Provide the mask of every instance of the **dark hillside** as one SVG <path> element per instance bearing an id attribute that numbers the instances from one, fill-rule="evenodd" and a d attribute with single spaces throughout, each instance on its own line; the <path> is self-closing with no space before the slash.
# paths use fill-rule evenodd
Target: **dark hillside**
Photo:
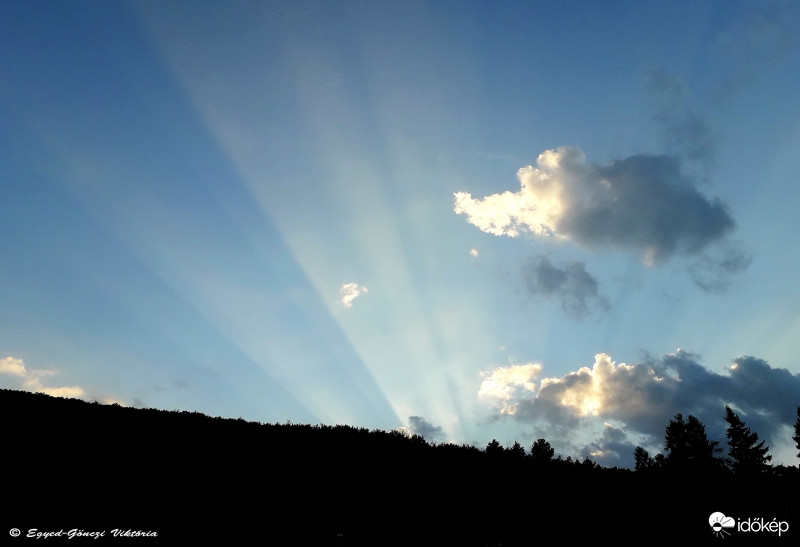
<path id="1" fill-rule="evenodd" d="M 101 539 L 53 537 L 36 542 L 45 545 L 63 541 L 141 545 L 182 545 L 204 540 L 221 545 L 485 545 L 581 544 L 609 538 L 618 545 L 647 544 L 649 539 L 690 541 L 693 546 L 715 542 L 707 518 L 713 511 L 752 511 L 759 516 L 780 516 L 799 527 L 796 475 L 788 474 L 747 484 L 727 476 L 681 476 L 603 468 L 591 464 L 555 460 L 541 464 L 503 452 L 494 454 L 468 446 L 430 445 L 420 438 L 345 426 L 278 425 L 208 417 L 198 413 L 126 408 L 2 389 L 0 396 L 3 448 L 3 542 L 10 539 L 5 532 L 15 526 L 22 534 L 9 544 L 30 544 L 29 531 L 106 531 Z M 112 529 L 157 532 L 157 537 L 109 537 Z M 751 545 L 780 544 L 798 536 L 792 529 L 777 542 L 767 534 Z M 725 545 L 737 544 L 735 535 Z"/>

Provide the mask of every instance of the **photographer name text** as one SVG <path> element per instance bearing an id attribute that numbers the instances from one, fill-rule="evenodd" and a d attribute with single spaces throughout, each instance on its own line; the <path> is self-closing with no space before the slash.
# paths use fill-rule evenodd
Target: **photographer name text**
<path id="1" fill-rule="evenodd" d="M 96 539 L 108 537 L 119 537 L 123 538 L 144 537 L 158 537 L 157 532 L 153 531 L 134 530 L 130 529 L 125 530 L 116 528 L 109 531 L 104 530 L 100 531 L 88 531 L 76 528 L 67 531 L 63 530 L 55 531 L 42 531 L 35 528 L 28 530 L 26 537 L 36 539 L 63 538 L 71 539 L 78 538 L 91 538 Z"/>

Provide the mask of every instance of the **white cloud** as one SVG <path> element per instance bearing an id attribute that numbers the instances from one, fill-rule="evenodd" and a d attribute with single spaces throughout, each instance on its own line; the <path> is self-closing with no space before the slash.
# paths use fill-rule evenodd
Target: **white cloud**
<path id="1" fill-rule="evenodd" d="M 517 173 L 522 188 L 516 194 L 508 191 L 478 199 L 472 198 L 471 194 L 464 192 L 455 193 L 455 204 L 454 211 L 458 214 L 466 214 L 468 221 L 487 233 L 500 236 L 516 237 L 524 232 L 531 232 L 538 235 L 556 235 L 556 226 L 564 211 L 564 207 L 569 201 L 565 193 L 569 188 L 564 179 L 546 171 L 559 166 L 561 161 L 583 163 L 585 159 L 582 152 L 575 148 L 561 148 L 556 151 L 547 151 L 539 155 L 538 165 L 544 169 L 538 169 L 531 166 L 520 168 Z"/>
<path id="2" fill-rule="evenodd" d="M 56 397 L 73 398 L 82 398 L 85 394 L 83 389 L 77 386 L 73 386 L 71 387 L 58 387 L 54 388 L 40 387 L 36 391 Z"/>
<path id="3" fill-rule="evenodd" d="M 471 249 L 469 253 L 472 258 L 477 258 L 479 255 L 479 251 L 476 249 Z"/>
<path id="4" fill-rule="evenodd" d="M 21 389 L 28 391 L 44 393 L 57 397 L 76 398 L 83 398 L 86 392 L 78 386 L 67 386 L 55 387 L 43 386 L 41 379 L 47 377 L 57 374 L 58 371 L 38 369 L 27 369 L 22 359 L 14 358 L 10 356 L 0 360 L 0 373 L 10 375 L 21 379 Z"/>
<path id="5" fill-rule="evenodd" d="M 26 371 L 22 359 L 18 359 L 11 357 L 0 359 L 0 373 L 24 377 L 26 376 Z"/>
<path id="6" fill-rule="evenodd" d="M 641 375 L 642 371 L 624 364 L 616 365 L 608 355 L 600 353 L 595 356 L 595 362 L 592 368 L 583 367 L 560 378 L 542 378 L 538 385 L 534 380 L 539 376 L 542 368 L 541 364 L 515 365 L 494 369 L 482 383 L 479 395 L 483 397 L 492 397 L 499 400 L 502 414 L 517 414 L 521 403 L 535 399 L 557 407 L 568 409 L 575 416 L 596 416 L 603 412 L 611 412 L 613 408 L 622 404 L 638 408 L 644 404 L 635 388 L 639 382 L 632 381 L 633 373 Z M 654 374 L 651 370 L 644 373 L 648 376 Z"/>
<path id="7" fill-rule="evenodd" d="M 368 293 L 368 289 L 367 288 L 356 283 L 346 283 L 341 286 L 340 293 L 342 297 L 341 301 L 346 307 L 351 308 L 353 305 L 355 299 L 360 295 Z"/>
<path id="8" fill-rule="evenodd" d="M 541 383 L 541 396 L 550 403 L 568 409 L 578 417 L 604 415 L 619 417 L 647 412 L 651 402 L 647 400 L 647 391 L 640 388 L 655 383 L 669 382 L 673 379 L 657 375 L 652 368 L 645 366 L 632 366 L 613 362 L 608 354 L 601 353 L 596 355 L 592 368 L 583 367 L 560 378 L 544 378 Z"/>
<path id="9" fill-rule="evenodd" d="M 536 390 L 535 380 L 541 372 L 542 365 L 535 363 L 528 363 L 496 368 L 489 372 L 481 373 L 484 377 L 477 395 L 482 398 L 495 400 L 500 404 L 501 414 L 515 414 L 517 405 L 516 401 L 521 398 L 526 398 Z"/>

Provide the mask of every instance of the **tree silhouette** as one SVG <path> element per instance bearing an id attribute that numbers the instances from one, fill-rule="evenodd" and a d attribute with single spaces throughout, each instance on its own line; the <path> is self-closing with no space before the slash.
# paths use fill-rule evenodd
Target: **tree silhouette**
<path id="1" fill-rule="evenodd" d="M 800 457 L 800 406 L 797 406 L 797 415 L 798 417 L 794 425 L 795 435 L 792 437 L 796 444 L 796 448 L 798 449 L 798 457 Z"/>
<path id="2" fill-rule="evenodd" d="M 706 435 L 705 426 L 700 420 L 691 415 L 684 421 L 682 414 L 678 413 L 669 423 L 666 428 L 665 441 L 665 450 L 667 454 L 665 462 L 669 467 L 676 468 L 704 469 L 717 467 L 721 467 L 721 461 L 714 454 L 720 451 L 717 441 L 709 441 Z"/>
<path id="3" fill-rule="evenodd" d="M 505 450 L 510 459 L 514 461 L 522 461 L 525 456 L 525 450 L 519 442 L 515 441 L 513 445 Z"/>
<path id="4" fill-rule="evenodd" d="M 348 545 L 413 545 L 530 544 L 530 491 L 542 492 L 536 510 L 539 521 L 557 530 L 568 530 L 573 544 L 587 544 L 605 533 L 609 516 L 602 511 L 584 512 L 575 524 L 574 491 L 604 492 L 604 508 L 626 506 L 626 526 L 612 532 L 619 543 L 633 545 L 654 532 L 653 515 L 708 513 L 710 497 L 744 491 L 751 483 L 738 477 L 703 473 L 682 484 L 664 463 L 666 451 L 651 458 L 643 448 L 636 451 L 638 463 L 653 461 L 653 472 L 638 473 L 622 468 L 604 468 L 589 459 L 557 456 L 546 439 L 537 439 L 520 463 L 517 459 L 523 448 L 517 442 L 505 449 L 496 439 L 484 446 L 426 443 L 422 437 L 410 437 L 398 431 L 370 430 L 351 426 L 248 422 L 241 419 L 213 418 L 194 412 L 142 409 L 90 403 L 46 395 L 0 390 L 0 412 L 15 419 L 0 421 L 3 439 L 26 439 L 3 451 L 8 467 L 19 471 L 5 478 L 7 520 L 24 523 L 32 506 L 57 529 L 64 522 L 80 522 L 89 513 L 98 526 L 119 521 L 119 515 L 154 526 L 160 537 L 189 537 L 188 543 L 251 544 L 269 534 L 268 544 L 333 545 L 338 536 Z M 401 469 L 408 483 L 435 486 L 434 495 L 417 496 L 413 507 L 420 515 L 434 514 L 445 504 L 469 525 L 452 527 L 448 522 L 434 519 L 422 535 L 415 526 L 392 527 L 386 516 L 408 511 L 408 502 L 368 463 L 379 461 L 389 469 Z M 67 489 L 52 489 L 52 474 L 39 472 L 53 467 L 51 440 L 70 430 L 59 458 L 59 467 L 96 484 L 109 480 L 137 485 L 125 496 L 110 502 L 88 490 L 83 494 Z M 775 501 L 771 506 L 795 515 L 800 484 L 800 470 L 778 467 L 758 478 L 759 487 Z M 278 500 L 269 510 L 269 532 L 259 529 L 255 538 L 237 523 L 264 519 L 264 505 L 231 503 L 243 483 Z M 661 544 L 684 542 L 687 528 L 671 525 L 657 529 Z M 669 431 L 687 442 L 699 422 L 679 418 Z M 685 486 L 698 488 L 677 507 L 669 490 L 680 491 Z M 498 491 L 498 480 L 511 479 L 515 486 Z M 101 465 L 113 453 L 116 473 Z M 745 514 L 725 501 L 726 512 Z M 656 492 L 641 504 L 642 492 Z M 326 447 L 325 457 L 319 457 L 319 446 Z M 676 445 L 671 456 L 674 461 L 680 451 Z M 205 523 L 201 530 L 195 526 L 199 518 Z M 143 443 L 132 447 L 131 438 Z M 467 475 L 480 480 L 465 481 Z"/>
<path id="5" fill-rule="evenodd" d="M 503 453 L 504 449 L 500 443 L 496 439 L 492 439 L 487 445 L 485 451 L 487 455 L 493 456 L 498 456 Z"/>
<path id="6" fill-rule="evenodd" d="M 758 435 L 752 432 L 729 406 L 726 407 L 725 421 L 729 424 L 727 431 L 729 450 L 729 461 L 734 472 L 738 474 L 747 474 L 764 472 L 769 466 L 772 456 L 767 454 L 769 447 L 765 445 L 765 441 L 758 442 Z"/>
<path id="7" fill-rule="evenodd" d="M 551 461 L 554 454 L 554 450 L 551 446 L 550 443 L 543 438 L 538 439 L 531 445 L 530 456 L 533 461 L 537 463 L 545 463 Z"/>
<path id="8" fill-rule="evenodd" d="M 655 466 L 655 462 L 647 450 L 640 446 L 637 446 L 634 451 L 635 470 L 640 471 L 652 468 Z"/>

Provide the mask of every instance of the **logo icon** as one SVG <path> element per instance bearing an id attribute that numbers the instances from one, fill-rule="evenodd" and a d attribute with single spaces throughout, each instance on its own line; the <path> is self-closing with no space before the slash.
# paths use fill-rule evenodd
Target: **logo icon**
<path id="1" fill-rule="evenodd" d="M 730 535 L 732 534 L 725 529 L 732 528 L 735 526 L 735 519 L 731 517 L 726 517 L 722 512 L 713 512 L 709 518 L 709 525 L 711 526 L 713 534 L 724 539 L 725 535 Z"/>

